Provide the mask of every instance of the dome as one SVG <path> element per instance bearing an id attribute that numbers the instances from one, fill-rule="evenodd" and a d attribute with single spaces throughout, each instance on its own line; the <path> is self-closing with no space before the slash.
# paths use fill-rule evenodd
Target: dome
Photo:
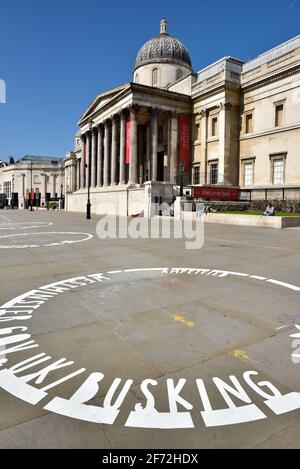
<path id="1" fill-rule="evenodd" d="M 182 43 L 182 42 L 167 32 L 167 22 L 164 17 L 161 22 L 160 34 L 150 39 L 142 46 L 137 55 L 134 70 L 144 65 L 154 63 L 167 63 L 183 65 L 191 69 L 191 60 L 187 48 Z"/>

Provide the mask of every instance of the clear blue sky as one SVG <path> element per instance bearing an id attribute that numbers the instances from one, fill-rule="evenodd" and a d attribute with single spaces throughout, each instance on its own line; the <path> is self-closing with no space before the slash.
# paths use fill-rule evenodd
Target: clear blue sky
<path id="1" fill-rule="evenodd" d="M 161 17 L 166 15 L 169 25 L 169 32 L 180 38 L 188 48 L 192 59 L 194 70 L 198 70 L 225 55 L 230 55 L 247 60 L 300 33 L 300 0 L 204 1 L 150 0 L 149 2 L 132 0 L 0 0 L 0 79 L 5 80 L 7 88 L 7 104 L 0 104 L 0 160 L 12 155 L 36 154 L 60 156 L 73 149 L 74 135 L 77 129 L 76 123 L 81 114 L 97 93 L 131 80 L 131 73 L 137 51 L 143 43 L 158 32 Z"/>

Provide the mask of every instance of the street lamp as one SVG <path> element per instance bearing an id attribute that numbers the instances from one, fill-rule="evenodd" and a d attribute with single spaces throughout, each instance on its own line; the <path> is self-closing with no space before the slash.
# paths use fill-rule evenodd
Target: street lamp
<path id="1" fill-rule="evenodd" d="M 30 164 L 31 181 L 30 194 L 30 211 L 33 211 L 33 163 L 31 159 Z"/>
<path id="2" fill-rule="evenodd" d="M 60 187 L 61 189 L 61 197 L 60 195 L 61 201 L 63 197 L 62 193 L 63 195 L 63 185 L 62 183 Z"/>
<path id="3" fill-rule="evenodd" d="M 184 162 L 181 160 L 178 165 L 178 167 L 180 175 L 180 191 L 179 196 L 182 197 L 183 195 L 183 176 L 185 168 Z"/>
<path id="4" fill-rule="evenodd" d="M 87 177 L 88 181 L 88 194 L 86 210 L 86 219 L 91 219 L 91 212 L 90 193 L 90 182 L 91 176 L 89 173 Z M 89 128 L 90 132 L 92 132 L 93 124 L 93 122 L 91 118 L 89 121 Z M 90 170 L 90 168 L 88 164 L 86 162 L 85 167 L 87 168 L 87 172 L 88 174 Z M 86 155 L 87 159 L 85 160 L 89 162 L 89 155 Z"/>

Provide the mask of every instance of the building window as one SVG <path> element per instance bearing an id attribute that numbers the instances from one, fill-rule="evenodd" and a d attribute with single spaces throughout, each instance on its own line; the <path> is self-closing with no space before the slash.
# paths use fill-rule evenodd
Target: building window
<path id="1" fill-rule="evenodd" d="M 195 185 L 199 185 L 200 183 L 200 166 L 198 165 L 196 166 L 194 166 L 194 179 L 193 177 L 194 183 Z"/>
<path id="2" fill-rule="evenodd" d="M 176 80 L 178 80 L 182 77 L 182 73 L 181 69 L 178 68 L 176 72 Z"/>
<path id="3" fill-rule="evenodd" d="M 138 83 L 139 83 L 139 77 L 138 72 L 135 77 L 135 82 Z"/>
<path id="4" fill-rule="evenodd" d="M 3 192 L 6 196 L 7 198 L 11 198 L 11 181 L 7 182 L 4 182 L 3 185 Z"/>
<path id="5" fill-rule="evenodd" d="M 210 184 L 217 184 L 218 180 L 218 164 L 216 163 L 210 165 Z"/>
<path id="6" fill-rule="evenodd" d="M 217 136 L 218 132 L 218 118 L 216 117 L 212 117 L 211 122 L 211 136 L 213 137 Z"/>
<path id="7" fill-rule="evenodd" d="M 253 162 L 246 162 L 248 163 L 244 163 L 244 184 L 245 186 L 249 186 L 253 185 L 253 176 L 254 170 L 253 172 L 254 167 Z"/>
<path id="8" fill-rule="evenodd" d="M 38 175 L 34 175 L 34 184 L 39 184 L 40 183 L 39 178 L 39 176 Z"/>
<path id="9" fill-rule="evenodd" d="M 199 123 L 195 123 L 194 128 L 194 140 L 197 141 L 199 140 L 199 135 L 200 125 Z"/>
<path id="10" fill-rule="evenodd" d="M 158 68 L 154 68 L 152 71 L 152 86 L 158 86 Z"/>
<path id="11" fill-rule="evenodd" d="M 284 111 L 284 107 L 283 103 L 281 103 L 275 105 L 275 127 L 278 127 L 283 125 L 283 120 L 284 116 L 283 115 Z"/>
<path id="12" fill-rule="evenodd" d="M 272 181 L 274 185 L 284 184 L 284 159 L 282 158 L 279 159 L 273 159 L 272 163 L 273 165 L 273 171 Z"/>
<path id="13" fill-rule="evenodd" d="M 246 134 L 254 132 L 253 131 L 253 114 L 251 113 L 245 115 L 245 132 Z"/>

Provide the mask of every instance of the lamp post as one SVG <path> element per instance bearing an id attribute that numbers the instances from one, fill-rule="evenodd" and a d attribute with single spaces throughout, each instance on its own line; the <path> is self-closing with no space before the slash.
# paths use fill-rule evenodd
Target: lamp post
<path id="1" fill-rule="evenodd" d="M 86 213 L 86 219 L 91 219 L 91 212 L 90 193 L 90 182 L 91 176 L 92 175 L 88 174 L 88 196 L 87 200 Z M 92 132 L 93 122 L 91 118 L 89 121 L 89 128 L 90 132 Z M 90 169 L 90 165 L 86 163 L 85 166 L 87 168 L 87 172 L 89 173 Z M 89 155 L 85 155 L 87 156 L 87 161 L 90 163 Z M 89 152 L 90 150 L 90 145 L 89 147 Z"/>
<path id="2" fill-rule="evenodd" d="M 33 211 L 33 163 L 31 159 L 30 164 L 31 181 L 30 194 L 30 211 Z"/>
<path id="3" fill-rule="evenodd" d="M 179 196 L 182 197 L 183 195 L 183 177 L 185 166 L 183 161 L 181 160 L 179 163 L 178 167 L 180 175 L 180 191 Z"/>

